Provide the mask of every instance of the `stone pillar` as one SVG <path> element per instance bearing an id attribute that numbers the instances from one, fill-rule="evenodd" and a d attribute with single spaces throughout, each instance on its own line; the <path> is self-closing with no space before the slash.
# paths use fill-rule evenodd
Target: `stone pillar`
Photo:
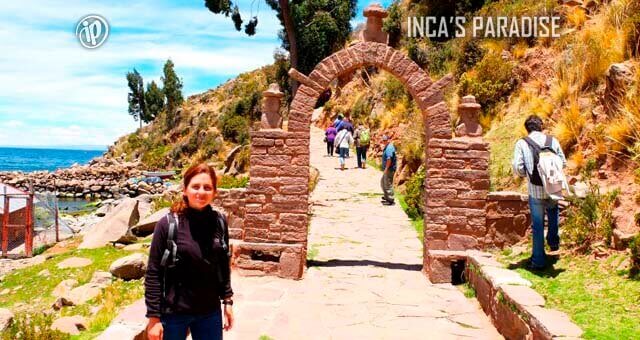
<path id="1" fill-rule="evenodd" d="M 280 90 L 278 85 L 272 82 L 267 90 L 263 92 L 262 112 L 261 121 L 261 129 L 274 129 L 281 128 L 282 122 L 282 118 L 279 112 L 280 110 L 281 99 L 284 95 Z"/>
<path id="2" fill-rule="evenodd" d="M 379 4 L 372 4 L 364 9 L 364 15 L 367 19 L 366 25 L 360 36 L 360 40 L 365 41 L 377 42 L 379 43 L 388 44 L 388 34 L 382 31 L 383 18 L 388 17 L 388 12 Z"/>
<path id="3" fill-rule="evenodd" d="M 478 114 L 482 105 L 476 103 L 474 95 L 467 95 L 462 98 L 462 101 L 458 107 L 458 113 L 460 117 L 460 123 L 456 129 L 456 135 L 460 137 L 465 136 L 476 137 L 481 136 L 483 132 L 478 120 Z"/>

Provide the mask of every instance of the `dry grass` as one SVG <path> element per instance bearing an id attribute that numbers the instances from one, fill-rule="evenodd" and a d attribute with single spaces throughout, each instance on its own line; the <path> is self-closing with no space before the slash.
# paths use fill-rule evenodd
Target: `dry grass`
<path id="1" fill-rule="evenodd" d="M 512 47 L 512 54 L 515 59 L 519 59 L 523 58 L 528 48 L 528 45 L 524 42 L 518 42 L 517 44 Z"/>
<path id="2" fill-rule="evenodd" d="M 570 168 L 577 169 L 582 169 L 586 165 L 587 161 L 582 150 L 576 150 L 576 152 L 572 154 L 569 158 L 568 162 L 572 164 Z"/>
<path id="3" fill-rule="evenodd" d="M 576 28 L 580 28 L 583 26 L 587 19 L 586 12 L 585 10 L 579 7 L 572 7 L 566 15 L 566 18 L 569 25 Z"/>
<path id="4" fill-rule="evenodd" d="M 583 114 L 581 113 L 579 105 L 576 99 L 572 98 L 569 103 L 568 107 L 562 109 L 560 118 L 553 129 L 553 133 L 556 137 L 564 150 L 568 150 L 577 143 L 583 131 L 586 124 L 586 120 Z"/>

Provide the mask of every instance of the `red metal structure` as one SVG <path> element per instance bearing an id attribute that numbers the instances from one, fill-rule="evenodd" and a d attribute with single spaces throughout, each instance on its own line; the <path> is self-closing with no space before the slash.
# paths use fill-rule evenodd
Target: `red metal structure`
<path id="1" fill-rule="evenodd" d="M 30 258 L 33 253 L 33 232 L 34 222 L 33 217 L 34 195 L 32 191 L 25 192 L 7 185 L 0 183 L 0 200 L 2 209 L 0 212 L 2 224 L 1 237 L 1 242 L 2 256 L 7 257 L 9 251 L 24 242 L 24 254 Z"/>

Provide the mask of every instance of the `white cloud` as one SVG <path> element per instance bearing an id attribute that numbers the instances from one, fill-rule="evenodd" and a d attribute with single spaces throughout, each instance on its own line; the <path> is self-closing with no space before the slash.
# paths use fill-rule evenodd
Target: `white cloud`
<path id="1" fill-rule="evenodd" d="M 194 8 L 178 7 L 167 2 L 146 0 L 133 3 L 120 2 L 111 4 L 85 1 L 49 1 L 45 3 L 26 0 L 20 2 L 0 1 L 0 45 L 4 51 L 0 54 L 0 127 L 21 122 L 22 132 L 0 135 L 0 145 L 95 144 L 110 144 L 119 136 L 136 128 L 137 124 L 127 114 L 125 73 L 134 67 L 143 72 L 151 65 L 158 71 L 166 59 L 171 58 L 185 84 L 185 96 L 218 85 L 213 79 L 227 78 L 272 62 L 273 49 L 280 45 L 276 38 L 279 25 L 274 13 L 263 3 L 257 35 L 251 38 L 234 30 L 231 19 L 210 13 L 199 0 Z M 97 50 L 87 50 L 81 47 L 74 35 L 76 20 L 89 13 L 101 14 L 107 18 L 111 26 L 111 34 L 108 41 Z M 159 78 L 159 74 L 143 74 L 146 81 Z M 211 84 L 194 83 L 199 80 L 211 77 Z M 248 0 L 241 2 L 241 10 L 250 8 Z M 16 142 L 20 137 L 29 143 Z"/>

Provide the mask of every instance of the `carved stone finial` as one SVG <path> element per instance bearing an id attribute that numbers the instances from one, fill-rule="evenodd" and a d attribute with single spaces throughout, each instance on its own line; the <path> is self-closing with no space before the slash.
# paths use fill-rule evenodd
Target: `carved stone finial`
<path id="1" fill-rule="evenodd" d="M 460 124 L 456 127 L 456 136 L 467 136 L 474 137 L 481 136 L 483 131 L 478 120 L 478 114 L 481 108 L 480 104 L 476 103 L 475 97 L 471 95 L 468 95 L 463 97 L 458 109 L 458 114 L 460 117 Z"/>
<path id="2" fill-rule="evenodd" d="M 382 30 L 383 19 L 388 16 L 388 12 L 379 4 L 372 4 L 364 9 L 363 13 L 367 20 L 364 30 L 360 33 L 360 39 L 363 41 L 368 41 L 377 42 L 385 44 L 388 44 L 388 34 Z"/>
<path id="3" fill-rule="evenodd" d="M 263 92 L 263 98 L 261 110 L 262 110 L 261 123 L 261 128 L 266 129 L 271 129 L 280 128 L 282 123 L 282 118 L 279 112 L 280 108 L 280 104 L 281 98 L 285 95 L 280 90 L 278 84 L 272 83 L 267 90 Z"/>

